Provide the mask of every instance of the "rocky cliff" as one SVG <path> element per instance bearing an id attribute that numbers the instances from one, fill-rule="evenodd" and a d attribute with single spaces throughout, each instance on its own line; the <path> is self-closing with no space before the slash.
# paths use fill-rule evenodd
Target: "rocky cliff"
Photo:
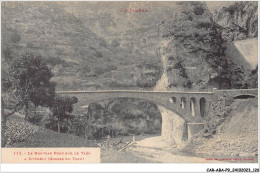
<path id="1" fill-rule="evenodd" d="M 257 4 L 253 3 L 244 3 L 231 5 L 230 7 L 221 9 L 216 15 L 220 17 L 213 16 L 204 2 L 180 2 L 176 4 L 177 8 L 172 17 L 162 22 L 159 28 L 160 40 L 159 49 L 160 56 L 167 61 L 168 66 L 166 68 L 169 82 L 168 88 L 171 88 L 175 90 L 183 90 L 187 89 L 198 90 L 208 90 L 212 88 L 239 88 L 244 87 L 244 80 L 246 73 L 244 69 L 230 57 L 227 57 L 225 53 L 227 40 L 224 33 L 232 27 L 232 31 L 236 25 L 240 25 L 244 27 L 247 32 L 241 39 L 256 37 L 255 27 L 252 26 L 257 25 L 257 12 L 254 10 L 257 9 Z M 223 19 L 219 16 L 225 16 L 225 11 L 228 9 L 233 9 L 233 14 Z M 244 9 L 242 17 L 236 18 L 233 16 L 241 13 L 241 9 Z M 238 83 L 238 77 L 242 79 Z M 243 20 L 244 25 L 239 21 Z M 231 37 L 233 40 L 238 38 Z"/>
<path id="2" fill-rule="evenodd" d="M 213 53 L 218 52 L 220 48 L 212 45 L 212 41 L 217 39 L 212 16 L 205 3 L 197 2 L 180 2 L 176 4 L 178 6 L 172 17 L 162 23 L 159 30 L 161 39 L 160 50 L 160 56 L 165 56 L 168 62 L 167 73 L 169 80 L 169 85 L 168 87 L 177 89 L 205 89 L 211 78 L 215 77 L 217 73 L 209 64 L 206 60 L 209 53 Z"/>
<path id="3" fill-rule="evenodd" d="M 220 25 L 223 29 L 222 32 L 222 36 L 224 40 L 229 41 L 233 41 L 240 40 L 257 37 L 258 35 L 258 8 L 257 1 L 245 2 L 247 1 L 241 1 L 229 6 L 230 7 L 225 7 L 218 11 L 215 11 L 214 16 L 214 21 Z"/>

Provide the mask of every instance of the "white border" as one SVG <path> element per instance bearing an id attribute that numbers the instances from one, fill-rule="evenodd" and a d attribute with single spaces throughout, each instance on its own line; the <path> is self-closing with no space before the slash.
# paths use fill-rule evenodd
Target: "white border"
<path id="1" fill-rule="evenodd" d="M 158 163 L 154 164 L 107 164 L 103 163 L 101 164 L 1 164 L 0 169 L 1 172 L 60 172 L 206 172 L 207 168 L 215 168 L 213 169 L 222 168 L 230 168 L 232 171 L 232 168 L 259 168 L 259 163 L 248 164 L 242 163 L 235 163 L 217 164 L 219 163 L 211 164 L 200 163 L 188 164 L 162 164 Z M 235 0 L 207 0 L 210 1 L 237 1 Z M 71 1 L 69 0 L 43 0 L 46 1 Z M 96 0 L 76 0 L 79 1 L 98 1 Z M 258 21 L 258 34 L 260 29 L 259 28 L 260 25 Z M 258 108 L 258 119 L 259 121 L 259 116 L 260 112 Z M 11 1 L 23 1 L 21 0 L 8 0 Z M 260 16 L 258 9 L 258 20 Z M 258 97 L 258 106 L 260 102 L 260 100 Z M 103 0 L 106 1 L 116 1 L 114 0 Z M 258 50 L 260 50 L 260 47 L 258 43 Z M 260 124 L 258 120 L 258 129 Z M 37 1 L 35 0 L 26 0 L 29 1 Z M 148 0 L 151 1 L 159 1 L 157 0 Z M 181 0 L 184 1 L 192 1 L 190 0 Z M 260 59 L 258 53 L 258 61 Z M 260 135 L 258 132 L 258 140 Z M 125 0 L 117 0 L 120 1 L 127 1 Z M 140 1 L 138 0 L 130 0 L 133 1 Z M 251 0 L 243 0 L 246 1 L 253 1 Z M 258 75 L 258 82 L 260 78 Z M 200 0 L 192 0 L 194 1 L 198 1 Z M 260 3 L 258 2 L 258 8 Z M 258 90 L 260 87 L 258 84 Z M 172 1 L 170 0 L 164 0 L 167 1 Z M 3 0 L 0 1 L 3 2 Z M 1 26 L 0 29 L 1 32 Z M 259 141 L 258 144 L 259 147 Z M 201 1 L 206 1 L 202 0 Z"/>
<path id="2" fill-rule="evenodd" d="M 259 164 L 196 164 L 141 164 L 101 164 L 2 164 L 2 171 L 7 172 L 45 172 L 56 172 L 54 171 L 63 172 L 114 172 L 112 173 L 119 172 L 206 172 L 207 168 L 215 168 L 213 169 L 222 168 L 230 168 L 231 171 L 233 167 L 234 168 L 259 168 Z"/>

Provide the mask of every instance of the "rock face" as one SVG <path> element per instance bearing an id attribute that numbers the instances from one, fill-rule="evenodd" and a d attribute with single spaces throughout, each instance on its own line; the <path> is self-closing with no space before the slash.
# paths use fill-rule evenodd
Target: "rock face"
<path id="1" fill-rule="evenodd" d="M 161 134 L 162 138 L 172 146 L 177 147 L 179 147 L 187 138 L 187 129 L 186 124 L 184 120 L 174 113 L 160 106 L 158 107 L 162 116 L 162 127 Z"/>
<path id="2" fill-rule="evenodd" d="M 241 40 L 249 38 L 253 38 L 258 36 L 258 2 L 254 1 L 249 2 L 243 1 L 239 2 L 237 2 L 233 5 L 230 6 L 226 8 L 225 7 L 219 11 L 217 11 L 214 15 L 214 21 L 218 23 L 222 28 L 223 26 L 222 36 L 224 40 L 228 41 L 232 41 Z"/>
<path id="3" fill-rule="evenodd" d="M 162 106 L 158 106 L 158 110 L 159 110 L 162 117 L 161 138 L 171 147 L 178 147 L 182 145 L 184 140 L 187 128 L 186 127 L 185 121 L 181 118 L 175 113 L 166 109 Z M 156 91 L 166 91 L 168 90 L 169 80 L 167 73 L 167 67 L 168 63 L 167 58 L 168 57 L 163 54 L 163 49 L 160 49 L 161 59 L 163 67 L 163 72 L 160 79 L 157 82 L 153 90 Z M 160 42 L 162 46 L 167 46 L 169 43 L 165 40 L 164 40 Z"/>
<path id="4" fill-rule="evenodd" d="M 217 36 L 212 16 L 205 3 L 197 2 L 177 2 L 177 8 L 172 17 L 167 20 L 160 25 L 159 33 L 161 38 L 160 51 L 160 56 L 164 56 L 167 57 L 167 73 L 169 80 L 169 86 L 167 87 L 178 89 L 205 89 L 209 80 L 217 75 L 216 71 L 210 67 L 206 60 L 209 53 L 210 52 L 214 53 L 219 51 L 219 47 L 211 44 L 213 40 L 217 40 Z"/>
<path id="5" fill-rule="evenodd" d="M 161 77 L 157 82 L 154 88 L 155 91 L 165 91 L 167 90 L 169 85 L 169 81 L 167 73 L 167 66 L 168 64 L 167 57 L 163 55 L 162 50 L 163 49 L 158 50 L 160 51 L 161 59 L 163 68 Z M 161 41 L 162 46 L 163 45 L 167 45 L 168 44 L 167 41 Z"/>
<path id="6" fill-rule="evenodd" d="M 244 87 L 245 71 L 232 57 L 227 57 L 225 53 L 226 47 L 226 42 L 240 39 L 244 39 L 257 36 L 257 7 L 257 3 L 237 3 L 227 8 L 223 8 L 219 13 L 215 15 L 215 21 L 213 15 L 208 9 L 206 4 L 202 2 L 179 2 L 176 9 L 173 13 L 172 17 L 162 22 L 159 28 L 160 41 L 159 48 L 159 56 L 167 61 L 167 75 L 169 79 L 168 88 L 176 90 L 183 90 L 187 89 L 198 90 L 208 90 L 214 88 L 239 88 Z M 233 37 L 226 37 L 226 33 L 231 34 Z M 237 78 L 243 79 L 238 82 Z M 239 28 L 236 32 L 235 28 Z"/>
<path id="7" fill-rule="evenodd" d="M 177 3 L 177 7 L 172 17 L 161 23 L 159 30 L 160 40 L 158 53 L 163 63 L 164 72 L 161 78 L 156 85 L 155 90 L 167 90 L 169 87 L 172 90 L 183 90 L 187 89 L 198 90 L 207 90 L 215 87 L 219 88 L 228 86 L 222 85 L 224 79 L 239 81 L 237 80 L 225 77 L 226 75 L 235 76 L 244 72 L 234 73 L 235 69 L 239 69 L 241 64 L 236 64 L 228 57 L 224 53 L 225 48 L 223 44 L 227 41 L 223 39 L 221 33 L 223 29 L 213 20 L 213 16 L 207 7 L 205 3 L 197 2 L 183 2 Z M 159 107 L 162 117 L 162 137 L 169 143 L 179 146 L 185 137 L 185 122 L 172 112 L 168 111 L 161 107 Z M 248 14 L 248 21 L 252 21 L 254 24 L 254 17 L 257 13 L 254 11 Z M 233 19 L 233 21 L 239 23 L 239 19 Z M 250 34 L 246 34 L 244 38 L 250 37 Z M 247 4 L 242 3 L 241 8 L 246 5 Z M 237 8 L 236 14 L 240 12 Z M 229 25 L 223 23 L 223 26 Z M 252 25 L 249 25 L 245 28 L 248 28 Z M 228 30 L 224 27 L 224 31 Z"/>

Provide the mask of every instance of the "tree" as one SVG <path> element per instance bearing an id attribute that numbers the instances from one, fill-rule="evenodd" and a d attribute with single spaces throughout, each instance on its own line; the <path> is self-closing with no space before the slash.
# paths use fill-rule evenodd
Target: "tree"
<path id="1" fill-rule="evenodd" d="M 67 121 L 75 117 L 72 115 L 71 114 L 73 110 L 73 104 L 77 103 L 78 101 L 79 100 L 75 97 L 62 97 L 56 96 L 51 107 L 52 112 L 54 117 L 57 119 L 58 133 L 60 133 L 60 126 L 63 121 L 67 120 Z"/>
<path id="2" fill-rule="evenodd" d="M 35 57 L 32 53 L 28 53 L 13 61 L 9 71 L 9 75 L 5 74 L 2 78 L 2 94 L 1 99 L 2 103 L 1 108 L 2 108 L 1 113 L 1 124 L 2 128 L 1 135 L 2 135 L 1 146 L 4 147 L 6 143 L 5 135 L 5 130 L 7 118 L 15 113 L 25 107 L 25 118 L 27 121 L 28 115 L 28 109 L 29 103 L 33 103 L 36 106 L 50 106 L 54 97 L 55 93 L 55 87 L 54 83 L 50 82 L 50 78 L 53 76 L 51 72 L 48 68 L 47 65 L 40 56 Z M 13 104 L 7 108 L 12 110 L 9 112 L 5 112 L 5 106 L 7 105 L 4 98 L 5 96 L 11 99 Z"/>
<path id="3" fill-rule="evenodd" d="M 247 88 L 258 88 L 258 66 L 256 66 L 256 68 L 246 75 L 245 80 L 244 87 Z"/>
<path id="4" fill-rule="evenodd" d="M 11 65 L 10 70 L 10 78 L 12 85 L 12 92 L 13 90 L 16 97 L 16 104 L 12 112 L 13 114 L 17 111 L 16 107 L 21 107 L 25 108 L 25 120 L 29 119 L 28 118 L 28 112 L 29 104 L 31 103 L 36 106 L 43 106 L 48 107 L 52 104 L 55 94 L 55 84 L 49 80 L 54 76 L 51 71 L 48 67 L 46 63 L 41 56 L 36 56 L 32 53 L 26 53 L 19 58 L 15 59 Z"/>
<path id="5" fill-rule="evenodd" d="M 6 45 L 3 49 L 3 56 L 6 62 L 11 62 L 13 60 L 12 51 L 9 45 Z"/>

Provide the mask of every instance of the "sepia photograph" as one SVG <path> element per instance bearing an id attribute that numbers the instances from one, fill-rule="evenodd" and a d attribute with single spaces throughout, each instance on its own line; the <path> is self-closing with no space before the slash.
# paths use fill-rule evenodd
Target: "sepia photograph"
<path id="1" fill-rule="evenodd" d="M 258 1 L 112 1 L 2 1 L 1 6 L 1 135 L 2 163 L 148 163 L 258 163 Z"/>

